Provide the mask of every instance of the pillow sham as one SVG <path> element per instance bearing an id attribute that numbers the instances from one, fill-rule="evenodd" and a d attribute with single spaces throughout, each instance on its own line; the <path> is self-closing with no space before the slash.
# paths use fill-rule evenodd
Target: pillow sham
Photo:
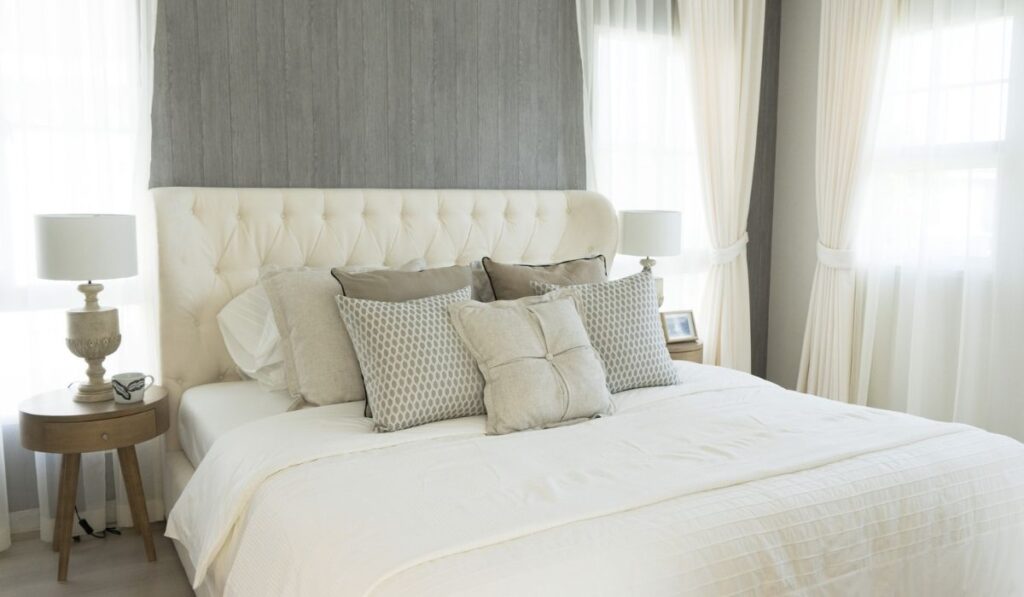
<path id="1" fill-rule="evenodd" d="M 554 292 L 554 296 L 575 296 L 580 315 L 594 348 L 600 356 L 605 368 L 608 389 L 614 393 L 636 388 L 677 384 L 677 375 L 667 348 L 658 312 L 657 293 L 654 278 L 648 270 L 631 276 L 603 283 L 559 287 L 553 284 L 533 283 L 537 292 Z"/>
<path id="2" fill-rule="evenodd" d="M 520 265 L 499 263 L 485 256 L 480 262 L 488 277 L 496 300 L 512 300 L 535 295 L 531 282 L 565 285 L 586 284 L 607 281 L 605 257 L 597 256 L 544 265 Z"/>
<path id="3" fill-rule="evenodd" d="M 358 273 L 351 273 L 338 268 L 330 270 L 333 276 L 341 286 L 343 295 L 348 297 L 393 302 L 403 301 L 450 293 L 472 284 L 472 275 L 470 266 L 453 266 L 413 271 L 382 270 Z"/>
<path id="4" fill-rule="evenodd" d="M 459 338 L 448 317 L 448 304 L 470 300 L 471 288 L 467 286 L 455 292 L 402 302 L 394 302 L 360 299 L 340 295 L 336 297 L 337 307 L 358 358 L 376 430 L 383 432 L 399 430 L 441 420 L 484 414 L 483 379 L 472 356 Z"/>
<path id="5" fill-rule="evenodd" d="M 287 388 L 284 360 L 280 339 L 267 294 L 261 285 L 257 284 L 244 291 L 226 304 L 217 315 L 218 324 L 227 350 L 241 375 L 257 380 L 262 387 L 273 392 Z"/>
<path id="6" fill-rule="evenodd" d="M 612 413 L 612 406 L 601 363 L 591 344 L 571 296 L 546 295 L 485 304 L 473 301 L 449 305 L 448 309 L 455 329 L 476 360 L 485 382 L 483 397 L 487 415 L 487 433 L 502 434 L 518 431 L 565 425 Z"/>
<path id="7" fill-rule="evenodd" d="M 311 404 L 322 405 L 363 400 L 365 395 L 356 358 L 333 298 L 341 292 L 329 269 L 312 268 L 286 269 L 269 269 L 261 276 L 260 285 L 266 294 L 280 339 L 286 386 L 292 397 L 302 399 Z M 423 267 L 426 263 L 421 259 L 415 259 L 401 266 L 402 270 L 414 271 Z M 371 272 L 381 268 L 362 266 L 343 267 L 347 273 Z"/>

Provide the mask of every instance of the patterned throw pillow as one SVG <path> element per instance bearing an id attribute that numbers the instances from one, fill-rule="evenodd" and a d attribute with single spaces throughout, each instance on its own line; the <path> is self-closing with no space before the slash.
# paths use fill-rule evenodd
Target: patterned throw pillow
<path id="1" fill-rule="evenodd" d="M 555 296 L 574 295 L 577 299 L 577 306 L 592 344 L 604 363 L 609 391 L 615 393 L 636 388 L 677 384 L 676 371 L 667 349 L 658 311 L 657 294 L 654 279 L 650 272 L 645 271 L 628 277 L 603 283 L 567 286 L 533 283 L 534 289 L 540 293 L 559 291 Z"/>
<path id="2" fill-rule="evenodd" d="M 612 408 L 602 365 L 588 338 L 572 297 L 555 298 L 549 295 L 488 303 L 470 301 L 449 305 L 452 323 L 475 358 L 485 379 L 484 399 L 487 413 L 487 433 L 500 434 L 529 429 L 559 426 L 609 414 Z"/>
<path id="3" fill-rule="evenodd" d="M 463 344 L 450 321 L 447 309 L 449 304 L 469 300 L 472 291 L 467 287 L 451 293 L 402 302 L 377 301 L 337 296 L 338 307 L 357 355 L 377 431 L 394 431 L 441 420 L 484 414 L 483 391 L 484 382 L 473 357 Z"/>

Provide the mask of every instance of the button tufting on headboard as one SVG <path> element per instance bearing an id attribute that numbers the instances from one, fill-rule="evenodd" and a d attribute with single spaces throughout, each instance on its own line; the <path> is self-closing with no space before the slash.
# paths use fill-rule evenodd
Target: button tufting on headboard
<path id="1" fill-rule="evenodd" d="M 257 282 L 259 269 L 264 265 L 287 266 L 392 265 L 423 257 L 430 267 L 467 263 L 487 255 L 499 261 L 536 263 L 557 262 L 601 253 L 611 260 L 617 245 L 618 223 L 612 205 L 599 194 L 581 191 L 419 190 L 373 189 L 248 189 L 179 187 L 152 189 L 157 216 L 160 281 L 161 360 L 173 417 L 167 445 L 178 450 L 176 419 L 178 399 L 188 387 L 234 378 L 234 366 L 224 347 L 215 316 L 229 300 Z"/>

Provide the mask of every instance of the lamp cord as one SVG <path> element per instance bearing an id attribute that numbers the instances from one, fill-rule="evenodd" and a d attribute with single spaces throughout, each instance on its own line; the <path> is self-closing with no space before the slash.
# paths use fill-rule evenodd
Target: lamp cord
<path id="1" fill-rule="evenodd" d="M 86 534 L 96 538 L 102 539 L 106 538 L 107 534 L 121 535 L 121 532 L 115 527 L 107 527 L 97 533 L 88 522 L 80 516 L 76 505 L 74 511 L 79 525 Z M 81 539 L 78 537 L 73 537 L 76 542 Z"/>

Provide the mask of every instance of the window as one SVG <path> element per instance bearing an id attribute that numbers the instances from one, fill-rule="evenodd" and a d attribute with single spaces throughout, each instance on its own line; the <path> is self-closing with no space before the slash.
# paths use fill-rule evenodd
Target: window
<path id="1" fill-rule="evenodd" d="M 991 258 L 994 238 L 996 197 L 1002 148 L 1006 134 L 1013 21 L 1009 16 L 993 16 L 976 20 L 954 19 L 940 26 L 911 21 L 894 35 L 879 121 L 877 143 L 868 190 L 867 207 L 861 222 L 860 255 L 866 262 L 932 269 L 962 270 L 969 259 L 977 264 Z"/>
<path id="2" fill-rule="evenodd" d="M 65 348 L 64 310 L 83 301 L 73 283 L 43 281 L 35 278 L 34 213 L 77 212 L 133 213 L 148 167 L 148 151 L 140 152 L 139 124 L 148 116 L 148 106 L 142 105 L 144 79 L 140 64 L 140 6 L 137 0 L 101 0 L 85 2 L 62 0 L 0 0 L 0 329 L 5 337 L 19 341 L 0 343 L 0 383 L 6 390 L 0 401 L 0 419 L 10 422 L 21 399 L 83 377 L 85 364 Z M 151 353 L 144 345 L 154 340 L 143 334 L 140 284 L 138 278 L 106 282 L 101 302 L 119 307 L 123 344 L 118 353 L 106 361 L 107 369 L 116 371 L 119 363 L 132 368 L 148 366 L 142 355 Z"/>
<path id="3" fill-rule="evenodd" d="M 688 94 L 683 50 L 679 38 L 668 31 L 660 33 L 608 26 L 596 27 L 593 77 L 592 138 L 594 176 L 597 189 L 614 201 L 616 209 L 662 209 L 682 211 L 682 256 L 659 259 L 654 272 L 665 280 L 665 308 L 700 309 L 705 276 L 709 266 L 707 235 L 696 146 Z M 622 275 L 639 270 L 639 258 L 622 255 L 616 258 L 613 275 Z"/>

